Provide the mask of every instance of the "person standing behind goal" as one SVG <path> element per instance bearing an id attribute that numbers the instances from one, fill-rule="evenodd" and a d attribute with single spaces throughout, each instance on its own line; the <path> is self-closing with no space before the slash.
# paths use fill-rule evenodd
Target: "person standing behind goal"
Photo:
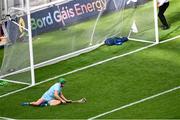
<path id="1" fill-rule="evenodd" d="M 169 26 L 164 15 L 164 13 L 168 7 L 169 5 L 169 0 L 158 0 L 158 2 L 157 6 L 159 7 L 159 11 L 158 15 L 160 20 L 162 23 L 161 29 L 162 28 L 164 30 L 169 29 Z"/>

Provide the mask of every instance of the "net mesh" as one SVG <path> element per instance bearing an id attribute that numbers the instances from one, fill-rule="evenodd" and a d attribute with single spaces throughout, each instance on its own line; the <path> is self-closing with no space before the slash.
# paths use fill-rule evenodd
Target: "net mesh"
<path id="1" fill-rule="evenodd" d="M 56 4 L 44 8 L 32 11 L 31 16 L 33 49 L 34 53 L 34 59 L 35 67 L 40 67 L 55 63 L 60 61 L 80 54 L 81 53 L 88 52 L 100 46 L 107 38 L 114 37 L 129 37 L 135 39 L 141 39 L 141 40 L 154 42 L 155 40 L 153 1 L 147 0 L 82 0 L 77 1 L 73 0 L 71 1 L 63 2 L 63 4 Z M 2 66 L 1 74 L 3 75 L 8 74 L 15 71 L 21 71 L 17 73 L 19 74 L 23 70 L 27 71 L 22 74 L 29 79 L 20 78 L 27 82 L 30 82 L 29 70 L 30 66 L 29 49 L 28 39 L 28 35 L 27 31 L 17 25 L 24 26 L 27 29 L 27 14 L 20 16 L 16 17 L 16 21 L 15 21 L 18 25 L 9 20 L 7 23 L 6 29 L 13 29 L 13 31 L 16 36 L 11 38 L 11 31 L 7 31 L 9 40 L 11 44 L 5 47 L 5 55 L 4 60 Z M 14 28 L 8 28 L 14 26 Z"/>
<path id="2" fill-rule="evenodd" d="M 8 40 L 6 46 L 5 44 L 4 52 L 4 56 L 3 63 L 1 67 L 1 76 L 2 74 L 5 78 L 5 79 L 17 81 L 24 83 L 31 83 L 31 76 L 30 71 L 25 73 L 24 74 L 24 69 L 26 68 L 30 69 L 30 65 L 29 48 L 29 44 L 28 40 L 29 36 L 27 30 L 17 24 L 16 21 L 9 21 L 6 25 L 5 34 Z M 14 76 L 14 72 L 18 72 L 15 74 Z M 22 74 L 17 74 L 17 73 L 21 73 Z M 19 30 L 16 30 L 17 29 Z"/>

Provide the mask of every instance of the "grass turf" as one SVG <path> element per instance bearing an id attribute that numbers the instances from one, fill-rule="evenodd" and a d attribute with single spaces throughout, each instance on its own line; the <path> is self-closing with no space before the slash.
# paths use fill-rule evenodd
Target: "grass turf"
<path id="1" fill-rule="evenodd" d="M 51 119 L 56 118 L 74 118 L 83 119 L 91 117 L 103 112 L 116 108 L 117 106 L 121 106 L 166 90 L 174 87 L 179 85 L 179 75 L 180 63 L 172 58 L 180 59 L 178 52 L 179 48 L 180 42 L 179 40 L 168 43 L 162 44 L 138 53 L 134 54 L 133 55 L 115 60 L 102 65 L 97 66 L 65 77 L 68 81 L 66 86 L 64 90 L 65 95 L 73 99 L 77 99 L 83 96 L 87 98 L 88 102 L 85 104 L 78 104 L 64 105 L 53 107 L 38 108 L 30 107 L 23 107 L 19 105 L 21 101 L 26 101 L 38 99 L 46 89 L 52 85 L 54 81 L 49 82 L 32 88 L 25 91 L 1 99 L 0 101 L 1 109 L 0 107 L 1 116 L 6 116 L 14 118 L 28 118 L 26 119 L 35 118 L 47 118 Z M 179 117 L 176 111 L 173 115 L 169 116 L 169 118 Z M 178 107 L 179 101 L 174 101 Z M 152 115 L 147 118 L 154 118 Z M 8 112 L 10 108 L 13 112 Z M 146 118 L 146 115 L 145 116 L 141 118 Z M 117 118 L 121 118 L 119 115 Z M 167 118 L 162 116 L 161 118 Z M 166 56 L 166 59 L 163 57 Z M 168 53 L 171 52 L 171 54 Z"/>
<path id="2" fill-rule="evenodd" d="M 101 61 L 105 59 L 113 57 L 117 55 L 123 54 L 137 49 L 145 46 L 150 44 L 145 44 L 145 43 L 129 41 L 129 42 L 120 47 L 119 46 L 115 46 L 107 47 L 103 46 L 94 51 L 87 54 L 80 55 L 79 57 L 76 57 L 59 63 L 41 68 L 42 69 L 37 69 L 35 70 L 36 78 L 36 82 L 40 82 L 48 78 L 49 78 L 62 74 L 66 73 L 79 68 Z M 9 84 L 10 90 L 8 89 L 4 89 L 4 87 L 0 87 L 1 93 L 0 93 L 1 95 L 10 91 L 16 90 L 19 88 L 24 87 L 24 85 L 17 85 L 20 87 L 16 88 L 17 86 L 13 84 Z M 8 77 L 8 79 L 14 79 L 14 78 L 18 80 L 29 77 L 28 80 L 30 79 L 30 75 L 29 72 L 26 73 Z"/>
<path id="3" fill-rule="evenodd" d="M 176 103 L 178 102 L 176 101 L 180 101 L 180 90 L 178 90 L 158 97 L 140 104 L 135 105 L 130 107 L 123 110 L 118 111 L 104 116 L 100 118 L 103 119 L 118 119 L 120 115 L 122 119 L 129 119 L 133 118 L 140 119 L 164 119 L 162 118 L 169 119 L 175 119 L 180 118 L 179 112 L 180 108 L 180 105 Z"/>
<path id="4" fill-rule="evenodd" d="M 122 58 L 109 62 L 105 64 L 94 67 L 65 77 L 68 81 L 65 89 L 64 90 L 65 95 L 73 99 L 77 99 L 82 96 L 87 98 L 88 102 L 86 104 L 78 105 L 80 104 L 65 105 L 54 107 L 41 108 L 27 107 L 23 107 L 18 104 L 23 101 L 29 101 L 37 99 L 41 96 L 43 92 L 47 90 L 54 82 L 54 81 L 49 82 L 32 88 L 22 92 L 0 99 L 0 116 L 10 117 L 15 118 L 28 118 L 26 119 L 35 118 L 49 118 L 53 119 L 58 118 L 88 118 L 96 115 L 100 113 L 108 111 L 118 107 L 166 90 L 174 87 L 179 85 L 179 72 L 180 65 L 179 61 L 180 57 L 178 53 L 179 49 L 180 41 L 178 40 L 167 43 L 165 43 L 127 57 Z M 178 106 L 174 108 L 174 105 L 180 106 L 178 100 L 179 102 L 178 92 L 174 91 L 171 96 L 166 95 L 162 97 L 164 97 L 163 102 L 168 102 L 168 106 L 162 106 L 159 102 L 162 102 L 161 97 L 152 102 L 148 103 L 140 104 L 139 107 L 135 106 L 135 108 L 129 109 L 112 114 L 112 116 L 107 116 L 107 118 L 179 118 Z M 123 48 L 108 47 L 102 47 L 95 51 L 70 60 L 64 61 L 64 62 L 43 68 L 36 71 L 39 82 L 40 81 L 52 76 L 80 67 L 84 65 L 87 65 L 100 60 L 105 59 L 106 56 L 111 57 L 118 54 L 123 53 Z M 161 108 L 163 112 L 154 111 L 150 111 L 149 107 L 152 109 Z M 135 46 L 134 42 L 131 42 L 124 46 L 125 48 L 130 45 Z M 133 110 L 138 110 L 137 114 L 133 114 L 132 113 Z M 165 110 L 177 110 L 177 112 L 170 112 Z M 137 47 L 132 47 L 128 50 L 134 50 Z M 128 52 L 127 48 L 124 52 Z M 173 98 L 174 102 L 170 102 Z M 173 35 L 178 35 L 176 30 L 177 33 Z M 87 57 L 89 55 L 92 57 Z M 158 101 L 156 104 L 156 100 Z M 169 112 L 169 114 L 165 113 Z M 133 115 L 131 116 L 129 114 Z"/>
<path id="5" fill-rule="evenodd" d="M 165 15 L 167 20 L 170 25 L 170 29 L 166 30 L 163 30 L 159 29 L 159 32 L 160 40 L 163 40 L 174 37 L 175 36 L 180 34 L 179 32 L 180 30 L 180 11 L 177 10 L 180 9 L 180 2 L 177 1 L 179 0 L 170 0 L 170 4 L 167 10 L 166 9 Z M 159 25 L 161 25 L 161 23 L 159 20 Z"/>

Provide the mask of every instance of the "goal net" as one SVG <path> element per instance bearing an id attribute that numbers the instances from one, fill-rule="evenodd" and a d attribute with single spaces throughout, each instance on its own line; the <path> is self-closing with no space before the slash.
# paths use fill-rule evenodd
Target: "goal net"
<path id="1" fill-rule="evenodd" d="M 104 44 L 104 42 L 107 38 L 116 37 L 127 37 L 131 40 L 148 43 L 153 43 L 157 42 L 155 26 L 156 26 L 156 19 L 154 15 L 154 1 L 150 0 L 77 0 L 57 0 L 41 5 L 37 4 L 30 5 L 27 1 L 22 3 L 19 7 L 14 6 L 8 9 L 9 11 L 9 18 L 4 24 L 4 30 L 6 34 L 8 40 L 8 44 L 4 47 L 4 57 L 1 69 L 1 78 L 6 80 L 18 82 L 28 84 L 32 84 L 32 77 L 36 77 L 32 73 L 34 69 L 53 64 L 70 58 L 93 50 Z M 30 12 L 31 19 L 28 18 L 28 12 Z M 31 24 L 31 27 L 27 26 Z"/>

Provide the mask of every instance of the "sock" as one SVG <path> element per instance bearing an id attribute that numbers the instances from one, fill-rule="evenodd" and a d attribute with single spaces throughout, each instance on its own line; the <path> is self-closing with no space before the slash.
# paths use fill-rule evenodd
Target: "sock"
<path id="1" fill-rule="evenodd" d="M 43 107 L 49 106 L 49 103 L 47 102 L 43 102 L 45 103 L 42 103 L 38 106 Z"/>
<path id="2" fill-rule="evenodd" d="M 28 102 L 24 102 L 20 104 L 23 106 L 29 106 L 31 104 Z"/>

